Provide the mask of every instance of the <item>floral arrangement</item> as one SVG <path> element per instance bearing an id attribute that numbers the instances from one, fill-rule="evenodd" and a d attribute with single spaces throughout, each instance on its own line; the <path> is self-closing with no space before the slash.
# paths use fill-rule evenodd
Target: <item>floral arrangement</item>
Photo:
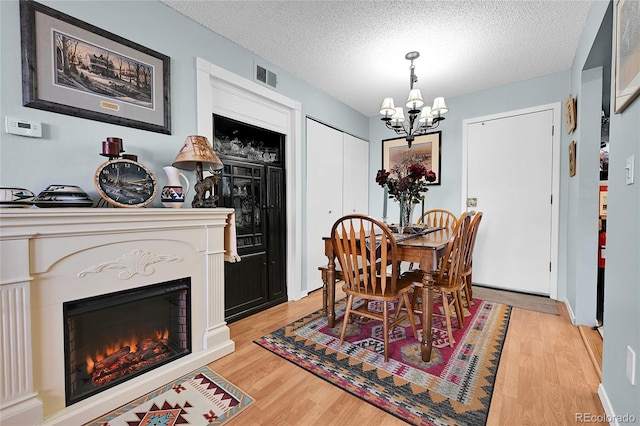
<path id="1" fill-rule="evenodd" d="M 387 188 L 389 197 L 398 202 L 416 204 L 420 202 L 424 197 L 421 193 L 428 191 L 427 182 L 434 182 L 437 178 L 436 173 L 426 168 L 422 163 L 418 162 L 414 159 L 409 158 L 397 164 L 389 171 L 382 169 L 377 172 L 376 181 L 379 185 Z"/>

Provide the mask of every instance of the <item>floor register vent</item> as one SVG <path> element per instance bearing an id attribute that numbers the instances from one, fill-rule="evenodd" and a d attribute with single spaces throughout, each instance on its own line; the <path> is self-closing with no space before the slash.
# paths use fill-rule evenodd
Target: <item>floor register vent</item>
<path id="1" fill-rule="evenodd" d="M 256 80 L 260 82 L 270 86 L 276 89 L 277 83 L 277 74 L 274 73 L 259 65 L 256 65 Z"/>

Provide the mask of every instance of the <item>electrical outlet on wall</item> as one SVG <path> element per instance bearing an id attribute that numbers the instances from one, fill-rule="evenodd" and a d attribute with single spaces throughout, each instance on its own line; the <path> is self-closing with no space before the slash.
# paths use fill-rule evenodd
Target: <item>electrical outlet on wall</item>
<path id="1" fill-rule="evenodd" d="M 635 369 L 636 360 L 635 351 L 629 346 L 627 346 L 626 374 L 632 385 L 635 385 Z"/>

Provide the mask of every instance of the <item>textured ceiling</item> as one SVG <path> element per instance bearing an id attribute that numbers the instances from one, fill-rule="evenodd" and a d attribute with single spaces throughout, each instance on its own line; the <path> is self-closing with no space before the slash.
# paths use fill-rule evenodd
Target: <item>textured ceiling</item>
<path id="1" fill-rule="evenodd" d="M 397 106 L 404 105 L 409 88 L 409 62 L 404 57 L 408 51 L 419 51 L 421 55 L 415 62 L 418 85 L 427 104 L 436 96 L 453 97 L 501 85 L 570 69 L 578 42 L 592 1 L 462 1 L 354 1 L 282 1 L 160 0 L 165 4 L 197 22 L 327 93 L 368 116 L 377 116 L 380 103 L 385 96 L 393 96 Z"/>

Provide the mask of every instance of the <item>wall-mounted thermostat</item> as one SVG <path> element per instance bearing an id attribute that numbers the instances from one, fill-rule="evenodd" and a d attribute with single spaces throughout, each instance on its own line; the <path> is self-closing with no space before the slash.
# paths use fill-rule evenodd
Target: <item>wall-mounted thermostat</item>
<path id="1" fill-rule="evenodd" d="M 39 138 L 42 137 L 42 126 L 41 122 L 32 121 L 26 120 L 22 120 L 6 116 L 5 119 L 5 128 L 7 133 L 14 134 L 22 136 L 35 137 Z"/>

